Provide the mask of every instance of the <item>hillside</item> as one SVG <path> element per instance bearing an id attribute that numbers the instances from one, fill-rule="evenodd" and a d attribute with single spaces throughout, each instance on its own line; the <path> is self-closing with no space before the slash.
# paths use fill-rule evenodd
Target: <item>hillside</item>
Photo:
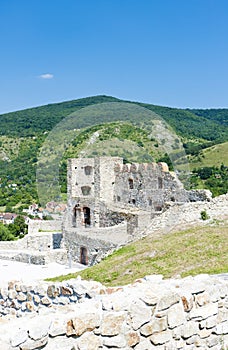
<path id="1" fill-rule="evenodd" d="M 214 274 L 228 272 L 228 245 L 227 241 L 228 227 L 228 215 L 227 210 L 228 198 L 228 194 L 212 198 L 211 202 L 191 202 L 176 206 L 171 206 L 159 216 L 152 219 L 146 229 L 132 242 L 122 247 L 107 257 L 98 264 L 90 267 L 76 274 L 56 277 L 54 280 L 60 281 L 73 278 L 80 274 L 81 278 L 95 280 L 108 285 L 118 285 L 132 283 L 133 281 L 146 275 L 157 274 L 161 274 L 166 278 L 174 277 L 180 275 L 181 277 L 203 273 Z M 206 217 L 202 216 L 202 212 L 206 212 Z"/>
<path id="2" fill-rule="evenodd" d="M 50 132 L 61 120 L 84 107 L 110 102 L 122 102 L 134 103 L 107 96 L 97 96 L 43 106 L 6 114 L 0 116 L 0 186 L 0 210 L 11 211 L 12 207 L 21 211 L 27 204 L 38 200 L 36 189 L 36 168 L 39 151 Z M 75 139 L 63 155 L 60 166 L 60 182 L 62 193 L 66 192 L 66 159 L 77 155 L 86 149 L 87 156 L 106 155 L 113 155 L 117 154 L 129 162 L 134 161 L 142 162 L 149 161 L 167 161 L 172 168 L 172 163 L 156 139 L 150 137 L 152 122 L 147 118 L 126 115 L 120 120 L 104 117 L 97 114 L 97 126 L 91 118 L 77 120 L 80 128 L 75 135 Z M 144 104 L 136 102 L 136 104 L 160 115 L 174 130 L 182 142 L 193 168 L 205 166 L 215 166 L 228 165 L 226 147 L 217 145 L 228 140 L 228 109 L 198 110 L 180 109 Z M 223 181 L 217 184 L 212 182 L 204 185 L 208 188 L 213 189 L 215 195 L 225 192 Z M 213 156 L 214 152 L 206 151 L 208 147 L 216 147 L 218 152 Z M 191 186 L 202 187 L 202 183 L 194 180 Z M 54 152 L 47 154 L 47 164 L 54 156 Z M 91 141 L 97 133 L 99 135 L 91 146 Z M 223 170 L 223 176 L 227 177 L 227 171 Z M 73 136 L 75 131 L 68 130 Z M 218 168 L 216 174 L 221 173 Z"/>
<path id="3" fill-rule="evenodd" d="M 228 268 L 228 263 L 227 259 L 228 253 L 227 241 L 228 225 L 221 222 L 215 226 L 201 227 L 196 227 L 189 229 L 171 233 L 158 237 L 149 236 L 141 240 L 120 249 L 96 265 L 78 273 L 54 278 L 49 280 L 56 281 L 61 281 L 77 277 L 79 275 L 84 279 L 95 280 L 107 285 L 116 286 L 131 283 L 137 279 L 146 275 L 157 274 L 161 274 L 166 278 L 178 276 L 182 277 L 204 273 L 214 274 L 227 272 Z"/>

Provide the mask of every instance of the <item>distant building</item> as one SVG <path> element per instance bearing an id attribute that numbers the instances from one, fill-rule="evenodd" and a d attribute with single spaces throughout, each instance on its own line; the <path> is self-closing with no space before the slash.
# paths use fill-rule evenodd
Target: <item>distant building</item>
<path id="1" fill-rule="evenodd" d="M 14 221 L 17 216 L 17 214 L 13 213 L 0 213 L 0 222 L 1 222 L 6 225 L 14 223 Z"/>

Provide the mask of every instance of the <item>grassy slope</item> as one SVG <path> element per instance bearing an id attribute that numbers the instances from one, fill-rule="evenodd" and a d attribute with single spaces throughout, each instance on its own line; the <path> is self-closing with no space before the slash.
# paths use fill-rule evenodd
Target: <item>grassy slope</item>
<path id="1" fill-rule="evenodd" d="M 200 161 L 198 161 L 198 157 L 191 157 L 190 159 L 190 163 L 193 170 L 193 168 L 206 167 L 219 166 L 223 163 L 224 165 L 228 166 L 228 142 L 223 143 L 215 145 L 211 147 L 209 147 L 201 151 L 202 155 L 201 157 L 200 155 Z"/>
<path id="2" fill-rule="evenodd" d="M 113 286 L 131 283 L 136 279 L 151 274 L 162 274 L 166 278 L 180 275 L 183 277 L 189 275 L 195 275 L 201 273 L 219 273 L 228 271 L 228 246 L 227 241 L 228 227 L 228 223 L 217 223 L 213 226 L 208 226 L 192 228 L 184 231 L 177 232 L 154 238 L 150 236 L 124 247 L 117 251 L 97 265 L 89 268 L 79 273 L 62 276 L 51 280 L 63 280 L 75 277 L 80 274 L 82 278 L 97 280 L 104 284 Z"/>

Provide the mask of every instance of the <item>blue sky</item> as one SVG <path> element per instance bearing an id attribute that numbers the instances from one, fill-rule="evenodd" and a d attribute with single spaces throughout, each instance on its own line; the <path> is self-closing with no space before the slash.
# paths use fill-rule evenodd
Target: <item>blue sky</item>
<path id="1" fill-rule="evenodd" d="M 197 108 L 228 107 L 228 1 L 224 0 L 0 0 L 0 113 L 56 102 L 103 94 L 134 101 L 141 101 L 166 106 Z"/>

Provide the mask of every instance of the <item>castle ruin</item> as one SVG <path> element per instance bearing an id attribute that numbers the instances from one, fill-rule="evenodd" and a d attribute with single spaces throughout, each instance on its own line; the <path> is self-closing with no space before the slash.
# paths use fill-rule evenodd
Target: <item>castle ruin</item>
<path id="1" fill-rule="evenodd" d="M 165 209 L 167 203 L 174 202 L 182 203 L 190 200 L 190 193 L 186 191 L 174 172 L 170 172 L 166 163 L 123 164 L 123 159 L 119 157 L 98 157 L 96 158 L 77 158 L 68 160 L 68 204 L 67 213 L 63 225 L 63 234 L 64 244 L 73 261 L 79 262 L 86 265 L 91 265 L 116 248 L 134 240 L 139 232 L 142 232 L 156 215 L 160 215 Z"/>

